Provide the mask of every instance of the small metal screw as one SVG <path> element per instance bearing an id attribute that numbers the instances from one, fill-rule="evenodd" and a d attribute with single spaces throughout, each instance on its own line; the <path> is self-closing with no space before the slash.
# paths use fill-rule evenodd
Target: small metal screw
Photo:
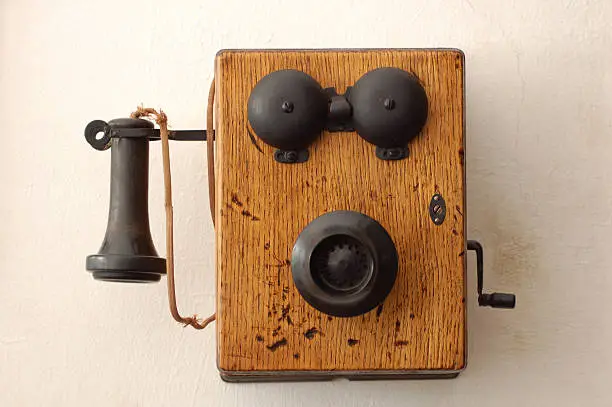
<path id="1" fill-rule="evenodd" d="M 434 201 L 439 201 L 440 198 L 439 195 L 435 195 L 433 198 Z"/>
<path id="2" fill-rule="evenodd" d="M 294 106 L 292 102 L 290 101 L 284 101 L 281 106 L 282 110 L 286 113 L 290 113 L 294 110 Z"/>
<path id="3" fill-rule="evenodd" d="M 434 218 L 434 223 L 436 224 L 440 223 L 440 218 L 436 218 L 438 217 Z"/>
<path id="4" fill-rule="evenodd" d="M 390 98 L 386 98 L 383 103 L 386 110 L 393 110 L 395 106 L 395 102 L 394 100 Z"/>
<path id="5" fill-rule="evenodd" d="M 286 152 L 285 158 L 290 162 L 294 162 L 297 161 L 298 157 L 297 153 L 294 151 L 288 151 L 290 152 Z"/>

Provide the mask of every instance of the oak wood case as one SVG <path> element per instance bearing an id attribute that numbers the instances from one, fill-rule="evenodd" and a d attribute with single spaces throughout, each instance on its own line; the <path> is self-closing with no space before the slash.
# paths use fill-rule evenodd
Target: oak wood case
<path id="1" fill-rule="evenodd" d="M 460 50 L 269 50 L 229 50 L 218 53 L 215 66 L 216 101 L 216 242 L 218 367 L 226 380 L 341 376 L 374 378 L 426 374 L 454 375 L 466 365 L 465 305 L 464 132 L 464 57 Z M 384 161 L 375 157 L 375 148 L 354 132 L 324 133 L 309 147 L 310 159 L 302 164 L 280 164 L 273 159 L 274 148 L 263 143 L 249 128 L 246 105 L 251 91 L 259 79 L 278 69 L 298 69 L 312 76 L 324 87 L 335 87 L 340 94 L 367 72 L 380 67 L 397 67 L 416 74 L 427 92 L 430 114 L 422 133 L 409 143 L 410 157 L 400 161 Z M 307 305 L 293 284 L 290 265 L 291 251 L 300 231 L 315 218 L 334 209 L 359 211 L 378 221 L 390 233 L 399 254 L 399 270 L 394 288 L 381 306 L 364 315 L 351 318 L 330 317 Z M 435 193 L 443 194 L 448 212 L 443 225 L 435 226 L 429 215 L 429 203 Z"/>

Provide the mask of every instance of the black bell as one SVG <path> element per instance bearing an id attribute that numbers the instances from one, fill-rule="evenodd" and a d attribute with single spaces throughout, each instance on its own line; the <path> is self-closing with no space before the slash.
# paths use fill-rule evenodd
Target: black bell
<path id="1" fill-rule="evenodd" d="M 94 140 L 97 133 L 105 133 L 100 142 L 100 150 L 111 146 L 111 184 L 109 218 L 105 237 L 98 254 L 87 256 L 86 267 L 96 280 L 123 282 L 157 282 L 166 271 L 166 260 L 158 256 L 151 237 L 148 212 L 148 183 L 149 141 L 147 137 L 109 138 L 113 129 L 126 128 L 134 129 L 141 128 L 149 129 L 154 126 L 151 122 L 140 119 L 117 119 L 110 121 L 107 125 L 103 122 L 92 122 L 85 132 L 86 138 Z M 96 123 L 104 123 L 103 127 L 96 127 Z"/>
<path id="2" fill-rule="evenodd" d="M 249 121 L 256 135 L 267 144 L 282 150 L 298 150 L 307 147 L 322 131 L 326 122 L 328 103 L 328 98 L 325 92 L 315 79 L 303 72 L 296 70 L 279 70 L 271 73 L 262 78 L 256 85 L 250 95 L 247 108 Z"/>
<path id="3" fill-rule="evenodd" d="M 373 70 L 362 76 L 355 84 L 351 90 L 349 98 L 353 111 L 352 119 L 354 128 L 361 137 L 378 147 L 385 148 L 405 147 L 410 140 L 418 135 L 426 122 L 428 114 L 428 101 L 426 93 L 417 77 L 408 72 L 398 68 L 387 67 Z"/>

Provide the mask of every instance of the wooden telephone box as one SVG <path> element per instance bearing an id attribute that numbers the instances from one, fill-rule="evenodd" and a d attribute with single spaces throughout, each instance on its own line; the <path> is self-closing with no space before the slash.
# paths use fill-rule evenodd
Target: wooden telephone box
<path id="1" fill-rule="evenodd" d="M 473 249 L 478 253 L 479 304 L 505 308 L 515 307 L 513 294 L 482 294 L 482 247 L 466 240 L 464 54 L 455 49 L 381 49 L 377 50 L 224 50 L 215 58 L 215 196 L 217 309 L 217 359 L 222 378 L 229 381 L 319 379 L 346 377 L 353 379 L 455 377 L 466 365 L 466 250 Z"/>

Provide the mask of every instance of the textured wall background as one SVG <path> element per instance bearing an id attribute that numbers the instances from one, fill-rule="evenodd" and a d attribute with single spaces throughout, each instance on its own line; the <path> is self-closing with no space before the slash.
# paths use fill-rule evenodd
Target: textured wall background
<path id="1" fill-rule="evenodd" d="M 0 5 L 0 187 L 0 405 L 5 406 L 236 406 L 343 405 L 464 406 L 492 404 L 499 406 L 611 406 L 609 387 L 612 374 L 612 318 L 610 314 L 612 243 L 612 72 L 612 3 L 604 0 L 430 1 L 235 1 L 67 1 L 1 0 Z M 469 338 L 470 356 L 467 372 L 454 381 L 351 382 L 229 385 L 218 379 L 215 363 L 214 330 L 199 332 L 178 327 L 168 314 L 164 284 L 144 286 L 112 285 L 94 282 L 84 269 L 84 256 L 97 251 L 105 230 L 110 155 L 93 151 L 81 137 L 85 123 L 96 118 L 109 119 L 128 114 L 138 103 L 164 108 L 176 129 L 203 127 L 207 92 L 216 51 L 222 48 L 351 47 L 439 47 L 458 47 L 466 52 L 468 124 L 468 209 L 470 237 L 481 239 L 486 247 L 487 288 L 517 292 L 519 303 L 514 313 L 475 308 L 474 261 L 470 262 Z M 173 144 L 178 291 L 182 311 L 205 314 L 213 309 L 213 233 L 208 211 L 204 145 Z M 163 212 L 159 147 L 152 148 L 151 222 L 157 247 L 163 253 Z"/>

